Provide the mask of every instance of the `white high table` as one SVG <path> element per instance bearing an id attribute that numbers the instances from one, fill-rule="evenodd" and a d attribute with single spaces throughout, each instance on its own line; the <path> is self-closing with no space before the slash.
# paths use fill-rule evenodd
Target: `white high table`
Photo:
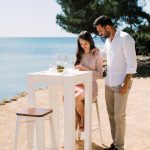
<path id="1" fill-rule="evenodd" d="M 52 116 L 52 120 L 55 133 L 54 137 L 54 141 L 55 145 L 54 150 L 58 150 L 59 148 L 59 118 L 58 105 L 59 107 L 58 100 L 58 93 L 57 95 L 58 90 L 58 86 L 62 86 L 64 93 L 64 149 L 67 150 L 75 150 L 75 85 L 82 83 L 84 84 L 85 90 L 85 125 L 84 150 L 92 150 L 91 137 L 91 132 L 92 120 L 91 116 L 92 110 L 92 72 L 90 71 L 78 71 L 73 69 L 69 70 L 69 69 L 62 73 L 58 73 L 55 71 L 44 71 L 32 73 L 28 74 L 27 82 L 28 102 L 28 103 L 30 107 L 35 107 L 36 105 L 35 92 L 35 86 L 39 83 L 43 83 L 47 85 L 48 85 L 49 98 L 50 102 L 50 106 L 53 110 Z M 32 137 L 28 138 L 29 145 L 31 142 L 31 138 Z M 28 127 L 28 133 L 30 133 L 31 129 L 30 131 Z M 43 142 L 42 145 L 45 141 L 41 141 Z M 30 146 L 28 145 L 29 150 Z M 41 138 L 41 140 L 45 140 L 43 139 Z M 40 146 L 40 150 L 42 150 L 41 148 Z"/>

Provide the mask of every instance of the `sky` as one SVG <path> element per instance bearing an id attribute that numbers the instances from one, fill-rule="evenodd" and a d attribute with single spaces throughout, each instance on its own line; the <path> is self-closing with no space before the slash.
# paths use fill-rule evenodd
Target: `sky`
<path id="1" fill-rule="evenodd" d="M 0 37 L 62 37 L 75 36 L 74 34 L 68 33 L 62 29 L 61 28 L 57 23 L 56 25 L 56 16 L 57 14 L 62 12 L 61 7 L 56 1 L 57 0 L 0 0 Z M 145 0 L 147 1 L 147 5 L 144 9 L 149 13 L 150 13 L 150 0 Z"/>

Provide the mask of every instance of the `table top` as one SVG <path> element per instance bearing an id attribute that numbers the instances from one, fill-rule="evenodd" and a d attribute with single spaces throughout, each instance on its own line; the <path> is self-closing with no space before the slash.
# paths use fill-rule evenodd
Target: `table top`
<path id="1" fill-rule="evenodd" d="M 62 72 L 57 72 L 57 70 L 49 70 L 37 72 L 27 74 L 31 76 L 64 76 L 62 77 L 68 76 L 66 77 L 70 76 L 74 76 L 83 75 L 91 73 L 91 71 L 80 71 L 76 69 L 72 69 L 68 68 L 66 69 Z"/>
<path id="2" fill-rule="evenodd" d="M 92 71 L 81 71 L 74 69 L 66 69 L 64 72 L 60 73 L 55 70 L 50 70 L 37 72 L 31 73 L 28 74 L 28 82 L 29 82 L 33 84 L 38 82 L 39 83 L 54 85 L 66 85 L 64 84 L 68 83 L 72 84 L 69 82 L 73 82 L 71 83 L 75 85 L 77 84 L 84 83 L 90 81 L 90 80 L 87 81 L 88 78 L 89 80 L 91 76 L 92 78 Z"/>

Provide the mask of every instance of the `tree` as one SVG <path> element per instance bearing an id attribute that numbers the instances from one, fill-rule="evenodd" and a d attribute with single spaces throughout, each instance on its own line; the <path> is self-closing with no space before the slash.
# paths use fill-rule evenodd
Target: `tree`
<path id="1" fill-rule="evenodd" d="M 131 0 L 127 2 L 125 1 L 127 0 L 121 0 L 120 3 L 120 7 L 121 5 L 119 12 L 120 10 L 120 20 L 126 23 L 126 25 L 129 25 L 131 29 L 129 30 L 137 30 L 139 26 L 146 24 L 149 25 L 150 23 L 150 15 L 143 11 L 142 9 L 145 5 L 145 3 L 141 4 L 141 6 L 138 6 L 138 0 Z"/>
<path id="2" fill-rule="evenodd" d="M 78 33 L 82 31 L 82 30 L 86 30 L 91 32 L 91 33 L 95 32 L 93 27 L 92 24 L 96 16 L 97 18 L 99 15 L 96 10 L 100 9 L 99 8 L 98 0 L 97 2 L 94 0 L 87 1 L 85 0 L 76 1 L 70 0 L 57 0 L 57 2 L 61 5 L 63 12 L 63 14 L 58 14 L 56 18 L 58 24 L 64 29 L 69 32 L 74 33 Z"/>
<path id="3" fill-rule="evenodd" d="M 138 0 L 129 0 L 131 1 L 123 0 L 82 0 L 78 1 L 72 0 L 57 0 L 58 4 L 60 4 L 62 8 L 63 12 L 62 14 L 58 14 L 56 17 L 56 23 L 58 24 L 65 30 L 72 33 L 77 33 L 77 34 L 83 30 L 87 30 L 91 33 L 96 33 L 95 29 L 94 29 L 92 24 L 95 19 L 96 18 L 102 14 L 108 15 L 109 16 L 113 19 L 115 24 L 117 25 L 121 22 L 124 22 L 125 24 L 130 26 L 131 30 L 133 30 L 137 29 L 139 25 L 147 23 L 149 26 L 150 22 L 150 15 L 143 11 L 142 8 L 144 6 L 138 6 Z"/>
<path id="4" fill-rule="evenodd" d="M 84 30 L 86 30 L 90 32 L 91 33 L 97 34 L 97 31 L 94 29 L 93 24 L 94 20 L 99 16 L 103 14 L 110 16 L 116 26 L 121 25 L 123 24 L 124 28 L 128 33 L 132 34 L 136 42 L 137 54 L 150 54 L 149 44 L 150 36 L 150 24 L 150 15 L 142 10 L 145 3 L 138 3 L 142 1 L 134 0 L 82 0 L 57 0 L 57 3 L 61 5 L 63 13 L 59 14 L 57 14 L 56 19 L 56 23 L 58 24 L 65 30 L 72 33 L 77 34 Z"/>
<path id="5" fill-rule="evenodd" d="M 135 40 L 136 49 L 136 53 L 139 55 L 150 55 L 150 27 L 145 25 L 140 25 L 142 26 L 139 26 L 137 31 L 133 32 L 131 32 L 130 28 L 125 28 L 124 30 L 132 35 L 132 36 Z"/>

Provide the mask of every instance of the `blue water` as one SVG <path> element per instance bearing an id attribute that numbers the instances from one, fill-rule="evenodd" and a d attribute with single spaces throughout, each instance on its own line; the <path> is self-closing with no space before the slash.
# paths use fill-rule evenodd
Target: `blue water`
<path id="1" fill-rule="evenodd" d="M 50 64 L 57 60 L 55 60 L 57 55 L 59 54 L 67 56 L 68 64 L 68 65 L 72 63 L 75 57 L 76 49 L 77 45 L 76 44 L 77 37 L 55 37 L 57 38 L 51 37 L 37 37 L 33 38 L 0 38 L 0 100 L 7 98 L 8 99 L 20 93 L 21 92 L 26 91 L 27 87 L 26 86 L 26 81 L 27 73 L 35 72 L 37 71 L 48 70 L 49 66 L 49 64 Z M 95 41 L 97 47 L 102 48 L 103 44 L 99 37 L 93 40 Z"/>

